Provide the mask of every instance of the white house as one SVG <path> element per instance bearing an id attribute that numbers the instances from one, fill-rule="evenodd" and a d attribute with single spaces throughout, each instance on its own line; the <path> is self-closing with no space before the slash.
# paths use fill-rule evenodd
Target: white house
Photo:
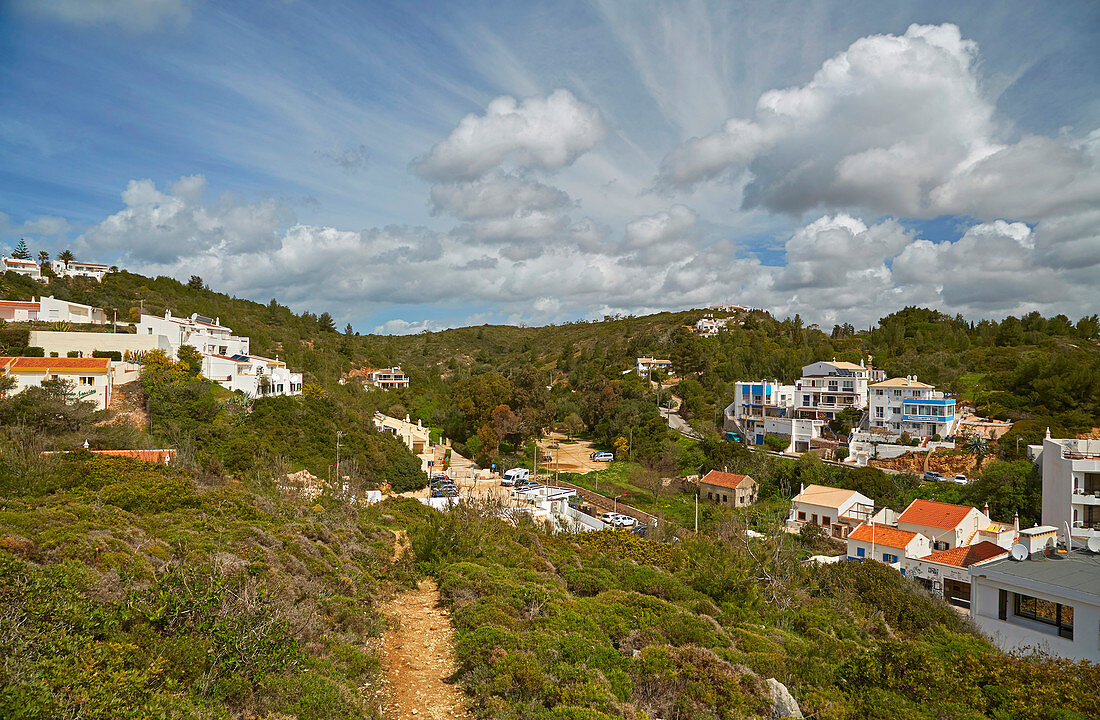
<path id="1" fill-rule="evenodd" d="M 338 381 L 342 384 L 355 377 L 361 378 L 364 385 L 388 390 L 406 388 L 411 387 L 409 378 L 398 365 L 388 368 L 377 369 L 373 368 L 364 368 L 354 369 Z"/>
<path id="2" fill-rule="evenodd" d="M 202 355 L 202 372 L 203 376 L 218 383 L 227 389 L 241 392 L 251 397 L 265 397 L 281 395 L 300 395 L 302 391 L 302 374 L 290 372 L 284 362 L 253 355 Z"/>
<path id="3" fill-rule="evenodd" d="M 10 271 L 22 275 L 29 277 L 41 283 L 48 283 L 49 279 L 41 274 L 41 269 L 38 263 L 32 260 L 27 260 L 10 257 L 3 257 L 0 261 L 4 272 Z"/>
<path id="4" fill-rule="evenodd" d="M 848 408 L 863 409 L 867 407 L 868 397 L 868 384 L 871 372 L 861 361 L 859 365 L 847 362 L 839 362 L 835 360 L 816 362 L 803 367 L 803 376 L 796 384 L 796 417 L 828 420 L 833 418 L 840 412 Z"/>
<path id="5" fill-rule="evenodd" d="M 898 516 L 897 525 L 899 529 L 921 533 L 932 540 L 932 551 L 941 551 L 985 541 L 991 542 L 1007 549 L 1015 542 L 1015 526 L 993 521 L 984 513 L 972 507 L 921 499 L 916 499 Z"/>
<path id="6" fill-rule="evenodd" d="M 110 266 L 103 264 L 86 262 L 74 260 L 68 262 L 61 260 L 55 260 L 50 264 L 55 274 L 61 277 L 89 277 L 101 282 L 104 276 L 110 271 Z"/>
<path id="7" fill-rule="evenodd" d="M 72 393 L 77 399 L 95 402 L 97 410 L 105 410 L 110 404 L 113 391 L 112 360 L 105 358 L 48 358 L 26 357 L 0 357 L 0 376 L 10 376 L 15 378 L 16 384 L 11 393 L 16 394 L 31 386 L 36 386 L 49 379 L 59 379 L 69 381 L 72 386 Z"/>
<path id="8" fill-rule="evenodd" d="M 659 370 L 665 372 L 670 372 L 672 367 L 671 360 L 648 357 L 637 357 L 635 372 L 641 376 L 647 376 L 652 370 Z"/>
<path id="9" fill-rule="evenodd" d="M 9 322 L 26 322 L 38 320 L 40 306 L 39 302 L 35 301 L 0 300 L 0 319 Z"/>
<path id="10" fill-rule="evenodd" d="M 788 442 L 786 452 L 803 452 L 809 449 L 811 440 L 820 437 L 825 422 L 821 420 L 794 417 L 796 390 L 795 385 L 784 385 L 775 380 L 762 380 L 755 382 L 736 382 L 734 402 L 727 406 L 725 413 L 727 429 L 734 426 L 739 427 L 748 443 L 756 445 L 762 444 L 767 436 L 784 438 Z"/>
<path id="11" fill-rule="evenodd" d="M 1100 662 L 1100 554 L 1086 551 L 1066 551 L 1054 546 L 1053 539 L 1057 530 L 1053 527 L 1040 527 L 1031 535 L 1021 530 L 1021 541 L 1032 551 L 1027 559 L 1019 560 L 1008 557 L 970 566 L 971 619 L 996 645 L 1008 652 L 1034 649 L 1063 658 Z"/>
<path id="12" fill-rule="evenodd" d="M 861 523 L 847 535 L 847 556 L 849 560 L 863 561 L 869 559 L 877 560 L 901 571 L 903 559 L 920 557 L 930 554 L 930 540 L 922 534 L 872 522 Z"/>
<path id="13" fill-rule="evenodd" d="M 935 390 L 934 386 L 918 381 L 915 375 L 902 378 L 892 378 L 869 386 L 869 427 L 885 429 L 890 436 L 898 436 L 903 432 L 908 432 L 911 437 L 925 438 L 937 435 L 944 437 L 954 434 L 958 418 L 955 399 Z"/>
<path id="14" fill-rule="evenodd" d="M 930 554 L 922 557 L 908 557 L 902 560 L 902 573 L 915 580 L 931 592 L 941 597 L 947 602 L 958 607 L 969 608 L 972 598 L 970 567 L 1008 555 L 1007 549 L 989 541 L 983 541 L 972 545 L 962 546 Z"/>
<path id="15" fill-rule="evenodd" d="M 144 335 L 162 335 L 166 337 L 170 348 L 170 355 L 175 357 L 180 347 L 186 345 L 195 347 L 201 355 L 215 355 L 232 356 L 249 354 L 249 338 L 233 336 L 230 328 L 220 325 L 220 318 L 210 318 L 195 314 L 185 318 L 174 317 L 169 309 L 163 317 L 143 314 L 137 326 L 137 333 Z"/>
<path id="16" fill-rule="evenodd" d="M 1042 478 L 1042 509 L 1041 514 L 1043 523 L 1060 529 L 1069 523 L 1075 546 L 1083 546 L 1089 538 L 1100 537 L 1100 440 L 1091 439 L 1052 439 L 1048 430 L 1035 461 L 1041 462 Z"/>
<path id="17" fill-rule="evenodd" d="M 874 503 L 872 499 L 855 491 L 813 484 L 801 488 L 799 494 L 792 499 L 792 506 L 788 520 L 789 527 L 799 527 L 806 524 L 820 525 L 830 536 L 843 539 L 847 537 L 851 529 L 864 522 L 872 521 L 874 514 Z"/>

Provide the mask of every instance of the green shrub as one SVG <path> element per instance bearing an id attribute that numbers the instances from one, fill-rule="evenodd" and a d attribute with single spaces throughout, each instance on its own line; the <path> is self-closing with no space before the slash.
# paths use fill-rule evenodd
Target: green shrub
<path id="1" fill-rule="evenodd" d="M 21 355 L 24 357 L 45 357 L 45 353 L 44 348 L 35 346 L 27 346 L 22 349 Z"/>

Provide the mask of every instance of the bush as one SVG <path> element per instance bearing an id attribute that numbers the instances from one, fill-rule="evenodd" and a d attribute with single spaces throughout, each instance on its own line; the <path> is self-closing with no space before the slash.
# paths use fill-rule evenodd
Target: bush
<path id="1" fill-rule="evenodd" d="M 22 357 L 45 357 L 45 352 L 44 348 L 35 346 L 28 346 L 22 349 Z"/>
<path id="2" fill-rule="evenodd" d="M 91 356 L 94 358 L 107 358 L 117 362 L 122 362 L 122 353 L 117 351 L 110 351 L 94 350 Z"/>
<path id="3" fill-rule="evenodd" d="M 82 353 L 79 351 L 67 351 L 66 356 L 68 358 L 78 358 L 82 357 Z"/>
<path id="4" fill-rule="evenodd" d="M 784 452 L 791 442 L 787 439 L 774 436 L 768 436 L 764 438 L 764 445 L 775 452 Z"/>

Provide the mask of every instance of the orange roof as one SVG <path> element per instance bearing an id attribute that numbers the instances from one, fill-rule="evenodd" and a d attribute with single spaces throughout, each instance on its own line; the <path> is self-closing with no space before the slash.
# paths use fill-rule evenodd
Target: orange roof
<path id="1" fill-rule="evenodd" d="M 848 539 L 867 542 L 872 542 L 877 545 L 901 549 L 905 549 L 908 545 L 919 533 L 900 530 L 891 526 L 864 523 L 848 534 Z"/>
<path id="2" fill-rule="evenodd" d="M 15 258 L 4 258 L 4 263 L 11 265 L 17 265 L 36 266 L 39 264 L 34 261 Z"/>
<path id="3" fill-rule="evenodd" d="M 0 307 L 21 307 L 36 308 L 40 307 L 40 303 L 36 301 L 26 301 L 4 300 L 0 300 Z"/>
<path id="4" fill-rule="evenodd" d="M 0 357 L 0 366 L 9 372 L 39 372 L 44 373 L 52 371 L 77 371 L 99 373 L 105 373 L 109 371 L 111 363 L 110 358 L 55 358 L 33 357 Z"/>
<path id="5" fill-rule="evenodd" d="M 967 506 L 957 505 L 922 499 L 917 499 L 912 502 L 898 518 L 898 523 L 907 523 L 944 529 L 955 529 L 974 508 Z"/>
<path id="6" fill-rule="evenodd" d="M 1009 554 L 1007 550 L 989 541 L 983 541 L 976 544 L 961 546 L 929 555 L 920 559 L 942 564 L 965 567 L 1003 555 Z"/>
<path id="7" fill-rule="evenodd" d="M 715 470 L 711 470 L 699 482 L 734 489 L 742 486 L 744 482 L 754 483 L 753 479 L 748 475 L 738 474 Z"/>
<path id="8" fill-rule="evenodd" d="M 90 453 L 133 458 L 147 462 L 168 464 L 167 463 L 176 456 L 177 450 L 169 448 L 167 449 L 131 450 L 127 449 L 121 450 L 91 450 Z M 45 451 L 40 454 L 43 455 L 64 454 L 70 452 L 80 452 L 78 451 Z"/>

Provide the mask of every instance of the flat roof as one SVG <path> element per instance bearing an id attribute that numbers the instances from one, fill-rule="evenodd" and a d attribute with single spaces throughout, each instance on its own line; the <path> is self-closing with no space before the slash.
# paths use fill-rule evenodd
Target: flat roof
<path id="1" fill-rule="evenodd" d="M 1056 558 L 1041 557 L 1020 561 L 1007 558 L 992 561 L 975 570 L 975 574 L 997 573 L 1015 577 L 1055 587 L 1064 588 L 1095 596 L 1100 595 L 1100 554 L 1081 551 L 1074 551 L 1066 553 L 1059 553 Z"/>

